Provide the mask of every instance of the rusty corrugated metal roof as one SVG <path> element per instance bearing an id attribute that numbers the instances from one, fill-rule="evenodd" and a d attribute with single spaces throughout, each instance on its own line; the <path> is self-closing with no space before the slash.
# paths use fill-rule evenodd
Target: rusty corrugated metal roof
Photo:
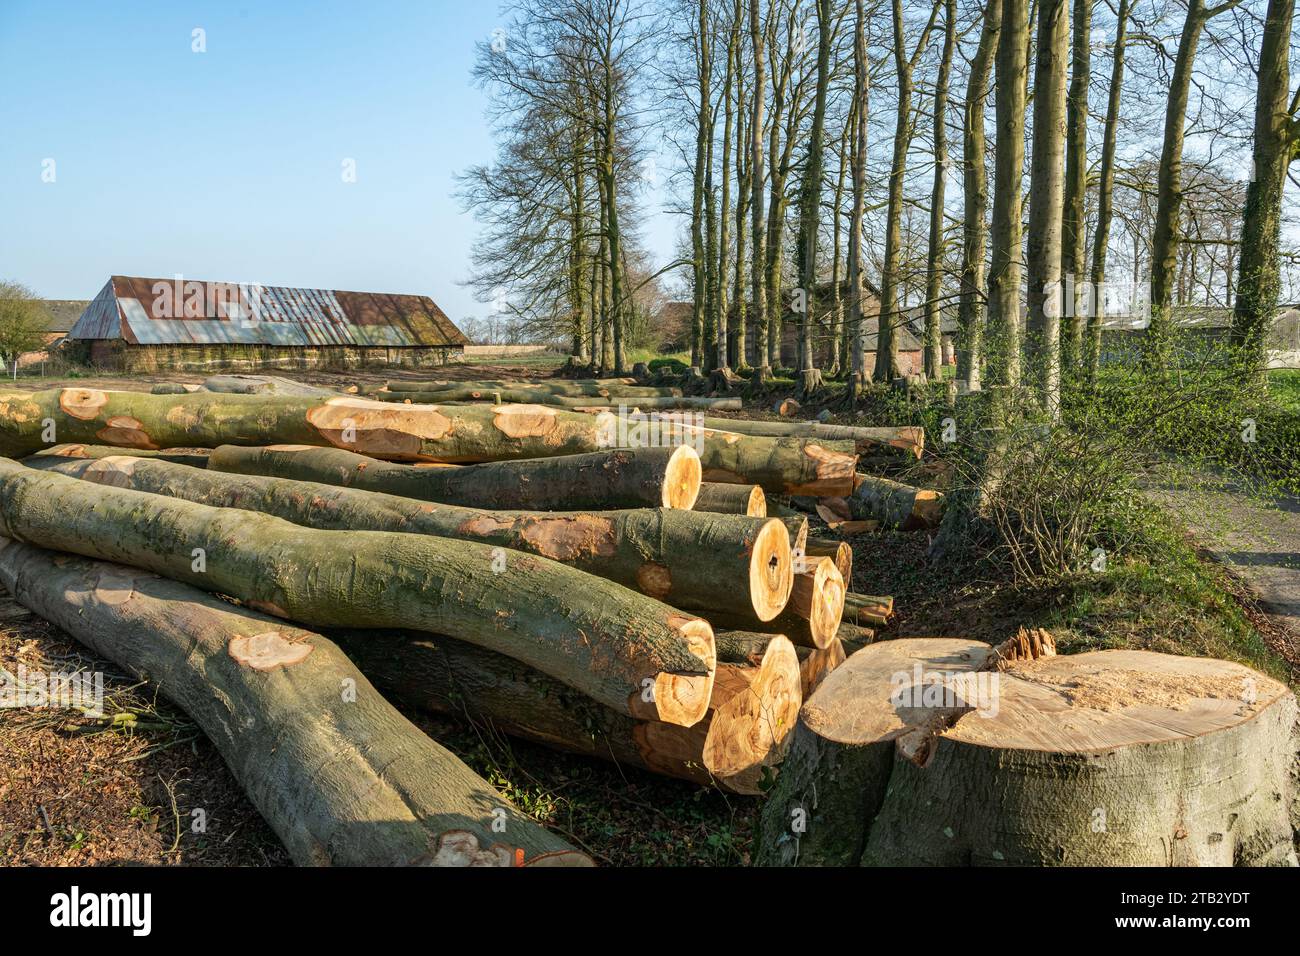
<path id="1" fill-rule="evenodd" d="M 120 339 L 142 345 L 232 344 L 292 346 L 458 347 L 469 341 L 428 296 L 381 294 L 189 280 L 113 276 L 82 314 L 68 334 L 71 339 Z"/>

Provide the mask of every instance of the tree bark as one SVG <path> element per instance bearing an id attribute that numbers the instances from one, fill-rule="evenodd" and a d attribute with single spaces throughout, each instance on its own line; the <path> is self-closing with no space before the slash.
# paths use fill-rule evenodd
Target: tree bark
<path id="1" fill-rule="evenodd" d="M 1089 85 L 1091 77 L 1091 29 L 1093 0 L 1073 0 L 1070 84 L 1067 97 L 1066 165 L 1064 187 L 1062 234 L 1062 270 L 1066 287 L 1074 293 L 1061 301 L 1069 303 L 1067 331 L 1062 338 L 1062 366 L 1068 374 L 1076 377 L 1081 368 L 1087 302 L 1091 299 L 1083 295 L 1086 263 L 1087 224 L 1085 213 L 1085 201 L 1087 193 L 1087 128 L 1089 113 Z"/>
<path id="2" fill-rule="evenodd" d="M 855 0 L 853 132 L 852 163 L 852 204 L 848 257 L 848 275 L 850 287 L 849 319 L 852 357 L 852 372 L 848 391 L 850 400 L 856 403 L 872 373 L 866 368 L 865 327 L 863 304 L 865 299 L 864 255 L 862 247 L 865 203 L 868 122 L 869 116 L 870 74 L 865 34 L 867 14 L 863 0 Z"/>
<path id="3" fill-rule="evenodd" d="M 760 385 L 771 375 L 766 352 L 768 325 L 765 276 L 766 253 L 765 186 L 763 143 L 764 112 L 766 91 L 765 84 L 764 40 L 760 19 L 760 0 L 749 0 L 750 37 L 754 60 L 755 84 L 752 97 L 750 179 L 751 189 L 752 255 L 751 293 L 753 297 L 752 312 L 755 324 L 755 382 Z"/>
<path id="4" fill-rule="evenodd" d="M 934 165 L 930 212 L 930 227 L 927 260 L 926 293 L 924 308 L 924 371 L 930 380 L 939 381 L 943 364 L 942 347 L 941 310 L 945 189 L 948 160 L 946 117 L 950 77 L 956 38 L 956 0 L 945 0 L 945 33 L 943 51 L 936 81 L 933 118 L 933 151 Z"/>
<path id="5" fill-rule="evenodd" d="M 1027 295 L 1026 344 L 1032 374 L 1041 391 L 1044 406 L 1054 418 L 1060 406 L 1060 353 L 1062 210 L 1064 188 L 1065 116 L 1069 29 L 1067 0 L 1039 0 L 1034 92 L 1029 221 L 1027 241 Z"/>
<path id="6" fill-rule="evenodd" d="M 813 437 L 829 441 L 853 441 L 859 454 L 865 454 L 887 448 L 900 450 L 919 460 L 924 449 L 924 429 L 919 426 L 880 427 L 872 426 L 853 426 L 816 422 L 789 422 L 705 417 L 702 424 L 707 428 L 747 435 L 774 437 Z"/>
<path id="7" fill-rule="evenodd" d="M 1300 132 L 1289 108 L 1289 50 L 1294 12 L 1294 0 L 1269 0 L 1261 46 L 1253 140 L 1253 173 L 1248 184 L 1242 227 L 1241 252 L 1231 337 L 1232 343 L 1249 350 L 1250 360 L 1259 368 L 1265 368 L 1265 338 L 1278 304 L 1281 284 L 1279 244 L 1287 166 L 1295 159 Z"/>
<path id="8" fill-rule="evenodd" d="M 716 612 L 711 616 L 721 627 L 748 628 L 752 631 L 783 634 L 796 645 L 824 649 L 828 648 L 835 639 L 842 619 L 846 587 L 833 559 L 826 556 L 805 561 L 806 570 L 794 575 L 793 586 L 787 606 L 780 614 L 770 620 L 757 622 L 722 611 Z"/>
<path id="9" fill-rule="evenodd" d="M 645 509 L 591 512 L 488 511 L 428 503 L 387 494 L 283 478 L 229 474 L 128 457 L 86 461 L 47 459 L 40 469 L 107 485 L 167 496 L 213 507 L 256 511 L 319 530 L 363 530 L 411 533 L 485 543 L 549 558 L 680 607 L 710 612 L 720 609 L 764 619 L 772 618 L 786 605 L 792 586 L 792 557 L 787 529 L 777 519 L 753 519 L 739 515 L 717 516 L 685 510 Z"/>
<path id="10" fill-rule="evenodd" d="M 803 706 L 788 756 L 763 813 L 755 857 L 759 864 L 974 865 L 1296 865 L 1292 836 L 1296 703 L 1285 686 L 1235 663 L 1134 651 L 1104 651 L 1032 660 L 991 660 L 994 650 L 978 642 L 948 639 L 904 639 L 871 644 L 848 658 Z"/>
<path id="11" fill-rule="evenodd" d="M 767 513 L 766 496 L 758 485 L 750 485 L 703 482 L 693 507 L 695 511 L 745 515 L 753 517 L 765 517 Z"/>
<path id="12" fill-rule="evenodd" d="M 1108 246 L 1112 219 L 1115 153 L 1125 66 L 1125 49 L 1129 15 L 1132 0 L 1120 0 L 1117 16 L 1117 25 L 1099 172 L 1097 216 L 1090 281 L 1092 288 L 1093 309 L 1088 319 L 1088 380 L 1095 383 L 1099 369 L 1102 339 L 1102 329 L 1105 316 L 1105 290 Z"/>
<path id="13" fill-rule="evenodd" d="M 465 389 L 430 392 L 374 392 L 371 397 L 375 400 L 390 403 L 421 404 L 452 404 L 475 403 L 508 404 L 531 404 L 576 409 L 623 407 L 649 409 L 697 409 L 739 411 L 743 406 L 738 398 L 695 396 L 617 396 L 609 398 L 564 396 L 524 389 Z"/>
<path id="14" fill-rule="evenodd" d="M 689 726 L 699 720 L 707 707 L 714 660 L 712 631 L 708 624 L 643 595 L 553 561 L 472 542 L 390 532 L 309 530 L 269 516 L 231 509 L 219 509 L 130 490 L 98 486 L 0 460 L 0 534 L 100 559 L 129 563 L 214 592 L 230 595 L 257 609 L 313 626 L 410 627 L 444 633 L 514 656 L 625 714 Z"/>
<path id="15" fill-rule="evenodd" d="M 411 724 L 383 698 L 335 644 L 320 635 L 232 605 L 188 586 L 132 568 L 60 554 L 7 539 L 0 539 L 0 580 L 17 601 L 135 676 L 149 680 L 201 728 L 298 865 L 518 865 L 590 864 L 590 860 L 519 812 L 457 758 Z"/>
<path id="16" fill-rule="evenodd" d="M 1022 336 L 1020 302 L 1021 257 L 1021 187 L 1023 179 L 1028 28 L 1028 0 L 1002 0 L 1002 17 L 996 56 L 995 104 L 996 128 L 994 199 L 990 233 L 991 249 L 986 344 L 988 378 L 992 384 L 1019 386 L 1021 373 L 1021 346 Z"/>
<path id="17" fill-rule="evenodd" d="M 858 483 L 849 501 L 851 514 L 857 519 L 875 519 L 887 526 L 907 530 L 936 527 L 941 517 L 943 496 L 940 492 L 918 488 L 882 477 L 859 474 L 856 479 Z"/>
<path id="18" fill-rule="evenodd" d="M 986 285 L 985 278 L 985 257 L 987 242 L 988 187 L 986 165 L 985 106 L 992 63 L 998 44 L 1002 18 L 1002 0 L 988 0 L 976 52 L 970 66 L 964 111 L 963 164 L 964 206 L 962 273 L 958 321 L 961 337 L 961 346 L 958 351 L 957 379 L 966 382 L 970 390 L 979 390 L 983 370 Z"/>

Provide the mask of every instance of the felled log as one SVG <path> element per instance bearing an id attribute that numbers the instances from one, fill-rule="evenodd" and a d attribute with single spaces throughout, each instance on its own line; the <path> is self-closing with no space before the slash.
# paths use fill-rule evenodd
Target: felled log
<path id="1" fill-rule="evenodd" d="M 801 689 L 805 700 L 809 698 L 827 677 L 847 659 L 847 647 L 841 640 L 836 639 L 825 648 L 796 647 L 800 662 Z"/>
<path id="2" fill-rule="evenodd" d="M 848 502 L 853 517 L 859 519 L 875 519 L 888 526 L 909 530 L 938 526 L 942 512 L 942 494 L 936 491 L 918 488 L 882 477 L 859 474 L 855 478 L 855 488 Z"/>
<path id="3" fill-rule="evenodd" d="M 809 558 L 830 557 L 835 563 L 846 586 L 851 579 L 852 566 L 853 560 L 852 549 L 846 542 L 809 536 L 805 544 L 804 551 L 805 556 Z"/>
<path id="4" fill-rule="evenodd" d="M 477 391 L 487 393 L 497 390 L 523 390 L 560 396 L 583 398 L 605 398 L 621 396 L 650 397 L 672 397 L 681 395 L 681 389 L 638 385 L 627 379 L 603 379 L 599 380 L 526 380 L 426 381 L 389 381 L 383 389 L 393 393 L 425 393 L 436 394 Z"/>
<path id="5" fill-rule="evenodd" d="M 844 582 L 831 558 L 818 558 L 808 562 L 808 570 L 795 574 L 790 598 L 784 610 L 768 621 L 739 622 L 735 615 L 719 610 L 710 614 L 710 620 L 723 627 L 744 627 L 759 632 L 782 633 L 797 645 L 825 649 L 836 639 L 842 618 L 843 608 Z"/>
<path id="6" fill-rule="evenodd" d="M 852 623 L 844 619 L 837 630 L 837 640 L 842 646 L 846 654 L 851 654 L 873 642 L 875 638 L 875 631 L 871 628 Z"/>
<path id="7" fill-rule="evenodd" d="M 150 394 L 186 394 L 203 390 L 203 386 L 198 384 L 167 382 L 153 384 L 150 389 Z"/>
<path id="8" fill-rule="evenodd" d="M 712 482 L 702 482 L 693 507 L 695 511 L 746 515 L 754 517 L 765 517 L 767 513 L 766 497 L 761 487 L 754 485 L 750 486 Z"/>
<path id="9" fill-rule="evenodd" d="M 688 444 L 700 453 L 706 479 L 762 485 L 767 490 L 820 494 L 849 493 L 855 457 L 802 439 L 722 435 L 676 423 L 668 412 L 651 421 L 608 414 L 588 415 L 540 405 L 464 406 L 396 405 L 349 396 L 318 400 L 306 397 L 205 393 L 177 396 L 71 388 L 40 392 L 0 394 L 0 454 L 18 458 L 55 443 L 82 442 L 150 449 L 193 446 L 297 444 L 331 446 L 386 459 L 463 462 L 552 457 L 626 447 L 652 447 Z"/>
<path id="10" fill-rule="evenodd" d="M 865 454 L 884 448 L 894 448 L 919 459 L 924 449 L 924 428 L 911 426 L 895 427 L 872 427 L 839 425 L 817 422 L 764 421 L 706 417 L 703 422 L 704 427 L 750 435 L 777 437 L 805 437 L 836 441 L 850 441 L 856 443 L 858 452 Z"/>
<path id="11" fill-rule="evenodd" d="M 778 400 L 773 406 L 772 411 L 776 414 L 785 417 L 791 417 L 799 413 L 802 407 L 798 401 L 791 397 L 787 397 Z"/>
<path id="12" fill-rule="evenodd" d="M 558 457 L 496 462 L 450 468 L 427 468 L 378 460 L 343 450 L 300 446 L 241 447 L 224 445 L 215 450 L 207 463 L 211 470 L 304 480 L 391 494 L 414 499 L 497 510 L 608 510 L 630 507 L 692 508 L 699 490 L 701 470 L 698 456 L 689 445 L 672 448 L 621 449 Z"/>
<path id="13" fill-rule="evenodd" d="M 337 390 L 303 383 L 279 376 L 236 374 L 222 374 L 208 377 L 203 381 L 202 389 L 211 392 L 237 394 L 284 395 L 319 397 L 331 397 L 340 394 Z"/>
<path id="14" fill-rule="evenodd" d="M 960 639 L 901 639 L 873 644 L 850 656 L 804 705 L 789 754 L 763 814 L 756 843 L 759 864 L 1008 865 L 1296 865 L 1292 824 L 1297 706 L 1286 686 L 1237 663 L 1117 649 L 1027 660 L 1000 657 L 988 645 Z"/>
<path id="15" fill-rule="evenodd" d="M 577 409 L 633 407 L 660 409 L 686 409 L 695 408 L 717 410 L 739 411 L 744 405 L 739 398 L 693 397 L 655 395 L 651 396 L 631 395 L 624 393 L 602 396 L 576 396 L 556 394 L 547 391 L 519 388 L 463 388 L 427 392 L 405 391 L 378 391 L 370 393 L 372 398 L 385 402 L 413 404 L 438 404 L 458 402 L 521 403 Z"/>
<path id="16" fill-rule="evenodd" d="M 634 716 L 691 726 L 707 709 L 714 662 L 714 643 L 710 625 L 644 595 L 553 561 L 478 543 L 422 535 L 369 531 L 320 531 L 254 512 L 214 508 L 158 495 L 89 483 L 0 460 L 0 534 L 95 558 L 132 564 L 214 592 L 230 595 L 262 611 L 313 626 L 408 627 L 444 633 L 514 656 L 604 703 Z"/>
<path id="17" fill-rule="evenodd" d="M 46 458 L 73 459 L 101 459 L 107 457 L 124 455 L 124 450 L 113 446 L 76 444 L 65 444 L 42 449 L 29 456 L 28 461 Z M 154 459 L 201 468 L 205 468 L 212 450 L 204 448 L 169 448 L 161 450 L 131 449 L 125 452 L 133 457 Z"/>
<path id="18" fill-rule="evenodd" d="M 706 717 L 690 728 L 630 718 L 573 692 L 569 687 L 511 658 L 452 639 L 416 633 L 342 632 L 335 635 L 369 677 L 386 690 L 417 706 L 439 712 L 488 721 L 505 732 L 563 750 L 614 761 L 697 783 L 716 784 L 735 793 L 756 794 L 764 769 L 779 764 L 801 700 L 798 661 L 792 645 L 782 637 L 770 638 L 756 655 L 748 644 L 720 637 L 718 667 Z"/>
<path id="19" fill-rule="evenodd" d="M 311 482 L 219 472 L 124 456 L 93 460 L 27 459 L 35 467 L 97 483 L 167 496 L 219 508 L 236 508 L 273 515 L 303 526 L 326 530 L 364 530 L 414 533 L 486 543 L 542 556 L 616 582 L 683 609 L 722 610 L 766 620 L 776 616 L 786 604 L 794 581 L 788 531 L 779 519 L 757 519 L 664 509 L 556 513 L 480 510 L 421 502 L 408 498 Z"/>
<path id="20" fill-rule="evenodd" d="M 411 724 L 384 699 L 333 642 L 317 634 L 233 605 L 188 586 L 128 567 L 53 552 L 0 537 L 0 580 L 18 602 L 67 632 L 97 655 L 150 682 L 190 717 L 210 739 L 247 795 L 299 865 L 519 864 L 590 864 L 589 859 L 518 811 L 456 757 Z"/>

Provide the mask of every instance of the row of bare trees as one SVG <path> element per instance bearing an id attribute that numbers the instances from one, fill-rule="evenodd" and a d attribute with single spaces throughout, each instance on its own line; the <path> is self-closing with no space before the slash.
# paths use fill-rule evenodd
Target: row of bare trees
<path id="1" fill-rule="evenodd" d="M 826 376 L 847 376 L 853 389 L 915 372 L 900 349 L 908 325 L 920 334 L 924 373 L 937 378 L 945 362 L 943 316 L 955 314 L 959 380 L 1033 384 L 1055 406 L 1063 382 L 1084 378 L 1098 368 L 1103 314 L 1095 301 L 1114 276 L 1149 284 L 1152 344 L 1169 339 L 1175 305 L 1203 301 L 1235 306 L 1234 339 L 1257 347 L 1280 298 L 1294 241 L 1286 236 L 1288 166 L 1297 156 L 1299 92 L 1292 92 L 1289 68 L 1294 0 L 754 0 L 542 0 L 512 7 L 502 36 L 483 44 L 476 75 L 491 93 L 500 148 L 496 163 L 467 172 L 462 193 L 484 220 L 473 281 L 485 296 L 503 291 L 511 312 L 568 335 L 575 354 L 599 367 L 622 371 L 630 333 L 647 325 L 645 294 L 666 271 L 681 276 L 689 299 L 690 362 L 728 378 L 749 368 L 760 383 L 782 362 L 782 338 L 793 331 L 793 368 L 803 392 L 817 392 Z M 680 213 L 688 220 L 677 261 L 651 268 L 638 231 L 650 202 Z"/>

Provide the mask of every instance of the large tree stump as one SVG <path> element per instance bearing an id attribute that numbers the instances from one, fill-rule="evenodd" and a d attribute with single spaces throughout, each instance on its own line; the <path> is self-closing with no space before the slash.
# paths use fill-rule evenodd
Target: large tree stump
<path id="1" fill-rule="evenodd" d="M 415 533 L 487 543 L 542 556 L 619 583 L 676 606 L 710 612 L 721 609 L 762 620 L 773 618 L 784 608 L 793 587 L 793 566 L 788 532 L 780 520 L 704 514 L 683 510 L 647 509 L 601 512 L 519 512 L 487 511 L 426 503 L 391 495 L 315 483 L 197 469 L 169 463 L 121 456 L 88 461 L 47 457 L 28 459 L 31 466 L 97 483 L 168 496 L 220 508 L 236 508 L 273 515 L 304 526 L 326 530 L 365 530 Z"/>
<path id="2" fill-rule="evenodd" d="M 693 508 L 702 481 L 698 455 L 691 447 L 623 449 L 560 457 L 484 463 L 452 468 L 434 468 L 382 461 L 340 449 L 276 445 L 258 448 L 227 445 L 214 450 L 207 463 L 210 470 L 311 481 L 397 495 L 408 498 L 496 510 L 573 511 L 638 507 Z"/>
<path id="3" fill-rule="evenodd" d="M 804 705 L 787 760 L 764 812 L 756 859 L 765 864 L 861 863 L 884 865 L 1294 865 L 1296 700 L 1285 686 L 1240 664 L 1119 649 L 1027 660 L 998 658 L 988 645 L 956 639 L 906 639 L 872 644 L 849 657 Z"/>
<path id="4" fill-rule="evenodd" d="M 246 793 L 299 865 L 589 864 L 590 860 L 519 812 L 455 756 L 426 736 L 389 705 L 335 644 L 320 635 L 229 604 L 194 588 L 132 568 L 75 557 L 0 538 L 0 582 L 26 607 L 67 632 L 95 653 L 154 685 L 197 723 L 219 752 Z"/>
<path id="5" fill-rule="evenodd" d="M 215 508 L 158 495 L 89 483 L 0 460 L 0 534 L 91 557 L 132 564 L 210 591 L 231 595 L 263 611 L 310 625 L 416 629 L 451 635 L 518 658 L 609 706 L 633 716 L 689 726 L 701 719 L 707 709 L 715 660 L 713 634 L 708 623 L 637 592 L 548 559 L 475 542 L 385 531 L 318 531 L 255 512 Z"/>

